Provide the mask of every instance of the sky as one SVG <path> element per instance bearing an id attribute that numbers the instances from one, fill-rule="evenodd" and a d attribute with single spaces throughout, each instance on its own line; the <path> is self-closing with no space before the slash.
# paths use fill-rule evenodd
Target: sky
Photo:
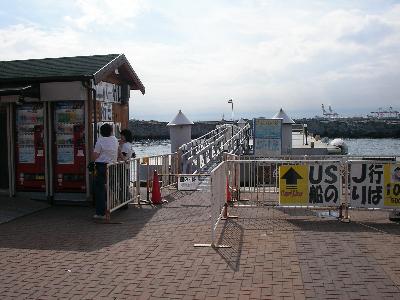
<path id="1" fill-rule="evenodd" d="M 281 107 L 293 118 L 321 115 L 321 104 L 331 105 L 333 110 L 343 116 L 361 116 L 382 107 L 391 107 L 400 111 L 400 1 L 384 0 L 307 0 L 204 0 L 200 1 L 168 0 L 80 0 L 71 1 L 35 0 L 29 1 L 2 1 L 0 8 L 0 60 L 8 60 L 116 53 L 124 53 L 146 88 L 146 95 L 132 90 L 130 104 L 130 118 L 149 120 L 171 121 L 180 108 L 191 121 L 231 119 L 231 105 L 228 100 L 233 99 L 235 118 L 272 117 Z"/>

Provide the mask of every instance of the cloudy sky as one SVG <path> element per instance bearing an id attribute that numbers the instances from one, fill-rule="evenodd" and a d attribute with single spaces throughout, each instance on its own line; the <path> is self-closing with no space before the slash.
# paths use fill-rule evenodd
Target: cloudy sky
<path id="1" fill-rule="evenodd" d="M 235 117 L 270 117 L 282 106 L 292 117 L 313 116 L 320 113 L 321 104 L 329 105 L 341 115 L 356 115 L 365 114 L 380 107 L 400 108 L 400 1 L 384 0 L 319 0 L 204 0 L 200 1 L 170 0 L 90 0 L 65 1 L 39 0 L 25 1 L 14 0 L 0 6 L 0 60 L 7 60 L 97 54 L 124 53 L 146 87 L 146 95 L 135 92 L 131 99 L 130 118 L 142 119 L 171 120 L 180 108 L 191 120 L 210 120 L 230 117 L 230 105 L 226 102 L 233 98 Z"/>

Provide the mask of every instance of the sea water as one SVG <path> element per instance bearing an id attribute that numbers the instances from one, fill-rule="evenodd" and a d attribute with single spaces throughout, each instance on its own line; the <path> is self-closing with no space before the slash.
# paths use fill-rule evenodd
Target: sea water
<path id="1" fill-rule="evenodd" d="M 400 139 L 388 139 L 343 139 L 348 146 L 349 151 L 349 155 L 356 155 L 379 156 L 400 156 Z"/>
<path id="2" fill-rule="evenodd" d="M 343 139 L 348 146 L 349 151 L 349 155 L 381 156 L 400 156 L 400 139 Z M 137 157 L 151 156 L 156 155 L 167 154 L 171 152 L 171 147 L 170 140 L 145 140 L 141 141 L 138 141 L 133 144 L 134 149 L 136 153 Z"/>
<path id="3" fill-rule="evenodd" d="M 171 153 L 171 145 L 170 140 L 143 140 L 139 141 L 135 141 L 133 144 L 133 148 L 136 154 L 136 157 L 157 156 L 156 155 L 168 154 Z"/>

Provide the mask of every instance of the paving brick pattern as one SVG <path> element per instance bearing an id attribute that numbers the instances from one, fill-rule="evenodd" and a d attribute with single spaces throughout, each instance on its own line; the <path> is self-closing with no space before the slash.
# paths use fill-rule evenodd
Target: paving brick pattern
<path id="1" fill-rule="evenodd" d="M 218 228 L 219 244 L 229 244 L 232 248 L 194 248 L 193 243 L 210 243 L 210 195 L 206 192 L 175 192 L 168 196 L 169 203 L 159 208 L 153 208 L 149 206 L 135 207 L 115 212 L 112 217 L 114 224 L 100 224 L 92 222 L 93 209 L 78 207 L 53 207 L 7 223 L 0 225 L 0 299 L 351 299 L 400 299 L 400 226 L 388 221 L 386 212 L 352 212 L 352 223 L 344 224 L 332 219 L 320 218 L 308 210 L 275 209 L 261 206 L 232 208 L 231 213 L 241 217 L 222 222 Z"/>

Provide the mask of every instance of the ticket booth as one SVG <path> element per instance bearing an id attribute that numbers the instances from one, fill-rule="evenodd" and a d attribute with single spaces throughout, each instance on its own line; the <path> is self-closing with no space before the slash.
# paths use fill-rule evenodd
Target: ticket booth
<path id="1" fill-rule="evenodd" d="M 86 168 L 99 133 L 100 126 L 106 122 L 112 124 L 117 136 L 122 128 L 127 128 L 129 119 L 129 108 L 130 90 L 138 90 L 145 94 L 145 88 L 125 56 L 121 55 L 103 55 L 8 61 L 0 62 L 0 136 L 5 137 L 0 146 L 0 156 L 8 158 L 0 162 L 0 192 L 9 194 L 10 196 L 21 195 L 36 199 L 50 200 L 56 202 L 91 201 L 91 180 Z"/>

